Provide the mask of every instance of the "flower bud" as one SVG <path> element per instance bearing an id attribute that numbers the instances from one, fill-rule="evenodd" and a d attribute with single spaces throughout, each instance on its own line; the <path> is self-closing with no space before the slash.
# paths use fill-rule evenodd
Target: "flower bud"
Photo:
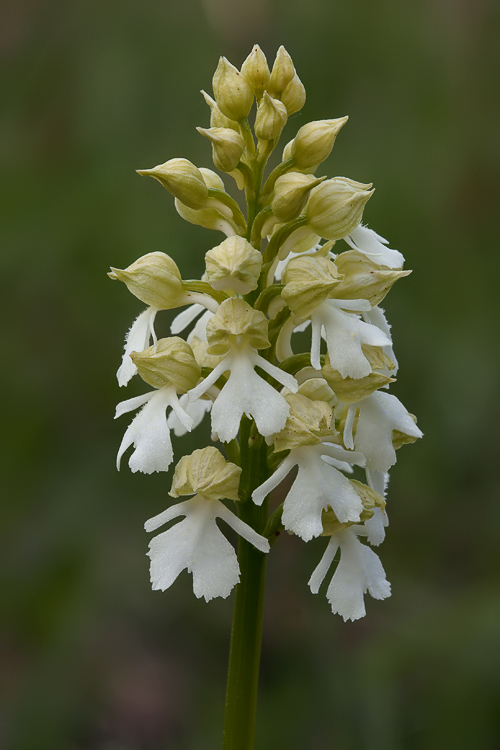
<path id="1" fill-rule="evenodd" d="M 374 191 L 369 189 L 371 185 L 357 183 L 342 177 L 336 177 L 324 182 L 312 190 L 310 196 L 306 211 L 311 229 L 325 239 L 337 240 L 346 236 L 358 226 L 362 218 L 364 207 Z"/>
<path id="2" fill-rule="evenodd" d="M 298 393 L 314 401 L 324 401 L 328 403 L 335 398 L 335 394 L 324 378 L 314 377 L 304 381 L 304 382 L 299 385 Z"/>
<path id="3" fill-rule="evenodd" d="M 289 450 L 303 446 L 319 444 L 323 438 L 329 436 L 332 419 L 332 410 L 327 402 L 312 400 L 303 395 L 289 393 L 284 396 L 290 407 L 290 413 L 283 430 L 275 435 L 273 439 L 275 451 Z"/>
<path id="4" fill-rule="evenodd" d="M 208 199 L 208 189 L 198 168 L 187 159 L 179 158 L 175 158 L 148 170 L 136 170 L 141 175 L 151 176 L 158 180 L 167 190 L 189 207 L 195 209 L 199 209 L 203 207 Z"/>
<path id="5" fill-rule="evenodd" d="M 363 352 L 371 364 L 373 371 L 367 376 L 358 379 L 354 379 L 349 377 L 342 377 L 338 371 L 331 366 L 330 360 L 327 354 L 324 365 L 322 369 L 322 374 L 340 402 L 346 404 L 357 403 L 365 398 L 378 389 L 394 381 L 394 379 L 380 372 L 375 371 L 376 365 L 379 364 L 373 351 L 376 347 L 363 346 Z M 393 363 L 389 360 L 390 363 L 393 367 Z"/>
<path id="6" fill-rule="evenodd" d="M 214 189 L 225 190 L 225 187 L 222 178 L 214 171 L 204 167 L 200 167 L 200 171 L 206 184 L 209 189 Z"/>
<path id="7" fill-rule="evenodd" d="M 310 168 L 321 163 L 328 157 L 331 152 L 337 136 L 342 126 L 347 122 L 348 116 L 336 119 L 313 121 L 306 124 L 300 128 L 292 143 L 290 155 L 294 159 L 296 167 L 301 170 Z"/>
<path id="8" fill-rule="evenodd" d="M 155 252 L 144 255 L 125 269 L 112 268 L 108 275 L 111 279 L 123 281 L 131 293 L 147 305 L 160 309 L 171 309 L 183 304 L 184 290 L 180 272 L 175 262 L 167 254 L 160 252 Z"/>
<path id="9" fill-rule="evenodd" d="M 237 122 L 228 118 L 222 113 L 217 104 L 203 89 L 201 92 L 211 111 L 210 126 L 213 127 L 219 127 L 232 129 L 239 132 L 239 127 Z"/>
<path id="10" fill-rule="evenodd" d="M 212 155 L 215 166 L 219 169 L 226 172 L 232 172 L 238 165 L 245 147 L 244 141 L 241 135 L 232 129 L 226 128 L 212 128 L 206 129 L 198 127 L 197 129 L 199 133 L 206 137 L 211 141 L 213 149 Z"/>
<path id="11" fill-rule="evenodd" d="M 318 185 L 326 178 L 324 177 L 318 178 L 298 172 L 289 172 L 277 178 L 274 188 L 274 194 L 272 204 L 272 210 L 274 215 L 282 222 L 288 222 L 295 218 L 300 214 L 306 203 L 309 191 Z"/>
<path id="12" fill-rule="evenodd" d="M 250 305 L 240 298 L 231 298 L 222 302 L 214 316 L 207 322 L 207 339 L 210 345 L 208 349 L 208 354 L 222 354 L 228 352 L 233 344 L 238 345 L 241 336 L 246 343 L 255 349 L 269 348 L 270 344 L 268 337 L 268 321 L 263 313 L 254 309 Z"/>
<path id="13" fill-rule="evenodd" d="M 245 78 L 253 90 L 258 99 L 269 84 L 270 73 L 266 57 L 259 45 L 254 45 L 252 51 L 244 62 L 241 68 L 241 73 Z"/>
<path id="14" fill-rule="evenodd" d="M 295 69 L 292 60 L 290 56 L 283 46 L 280 46 L 276 55 L 269 81 L 268 90 L 273 97 L 281 94 L 292 80 L 295 74 Z"/>
<path id="15" fill-rule="evenodd" d="M 156 388 L 160 388 L 164 386 L 174 386 L 177 393 L 185 393 L 196 385 L 201 375 L 201 369 L 194 357 L 190 346 L 181 337 L 174 337 L 160 339 L 157 343 L 141 352 L 131 352 L 131 358 L 137 368 L 139 375 L 149 384 Z"/>
<path id="16" fill-rule="evenodd" d="M 233 222 L 220 212 L 213 208 L 208 208 L 196 210 L 190 208 L 177 199 L 175 201 L 175 207 L 180 216 L 187 221 L 193 224 L 209 229 L 220 231 L 229 236 L 237 234 L 237 229 Z"/>
<path id="17" fill-rule="evenodd" d="M 252 88 L 246 79 L 225 57 L 221 57 L 212 82 L 215 99 L 219 108 L 223 114 L 232 120 L 238 121 L 247 117 L 251 109 L 254 97 Z"/>
<path id="18" fill-rule="evenodd" d="M 288 115 L 289 116 L 301 110 L 305 103 L 306 99 L 306 91 L 304 86 L 297 75 L 296 73 L 291 81 L 287 85 L 281 96 L 281 100 L 286 107 Z"/>
<path id="19" fill-rule="evenodd" d="M 309 317 L 315 308 L 331 296 L 340 279 L 336 266 L 329 259 L 319 256 L 309 255 L 292 259 L 286 266 L 283 276 L 284 288 L 282 292 L 282 296 L 288 306 L 299 318 L 304 319 Z"/>
<path id="20" fill-rule="evenodd" d="M 262 255 L 247 240 L 240 236 L 234 236 L 225 240 L 220 244 L 207 252 L 205 256 L 206 270 L 206 278 L 214 289 L 232 292 L 239 294 L 245 294 L 257 288 L 262 264 Z"/>
<path id="21" fill-rule="evenodd" d="M 254 128 L 256 136 L 261 140 L 268 141 L 278 139 L 287 121 L 287 111 L 285 105 L 277 99 L 271 98 L 267 92 L 264 92 L 259 104 L 257 111 Z"/>
<path id="22" fill-rule="evenodd" d="M 175 498 L 184 495 L 198 494 L 208 499 L 222 499 L 239 500 L 238 492 L 240 476 L 242 469 L 233 463 L 226 461 L 218 449 L 212 446 L 196 450 L 190 455 L 182 457 L 175 469 L 170 495 Z"/>
<path id="23" fill-rule="evenodd" d="M 343 277 L 334 295 L 341 299 L 368 299 L 373 306 L 378 305 L 383 299 L 398 279 L 409 275 L 411 271 L 399 271 L 383 268 L 373 262 L 364 254 L 354 250 L 350 250 L 337 256 L 335 263 Z"/>

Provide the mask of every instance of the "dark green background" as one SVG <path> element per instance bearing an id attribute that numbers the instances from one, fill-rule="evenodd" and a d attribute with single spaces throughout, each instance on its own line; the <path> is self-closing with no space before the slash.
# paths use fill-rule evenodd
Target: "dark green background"
<path id="1" fill-rule="evenodd" d="M 495 748 L 499 740 L 500 649 L 498 455 L 498 229 L 499 138 L 498 101 L 499 8 L 490 0 L 358 1 L 297 0 L 67 1 L 4 0 L 0 21 L 0 45 L 3 62 L 0 129 L 2 250 L 0 256 L 2 315 L 2 480 L 0 685 L 2 692 L 0 747 L 12 750 L 217 750 L 221 732 L 231 601 L 197 602 L 186 574 L 165 594 L 150 591 L 144 521 L 164 508 L 171 477 L 117 474 L 113 461 L 128 418 L 113 422 L 114 403 L 143 390 L 139 382 L 120 392 L 114 379 L 125 331 L 142 307 L 123 287 L 105 277 L 110 264 L 123 268 L 146 251 L 166 251 L 176 259 L 185 277 L 201 274 L 204 253 L 222 237 L 187 224 L 178 217 L 168 193 L 133 172 L 179 155 L 210 167 L 210 149 L 194 128 L 208 125 L 208 113 L 198 89 L 209 89 L 220 53 L 239 66 L 257 41 L 271 60 L 280 43 L 287 47 L 309 94 L 306 106 L 287 126 L 286 141 L 308 120 L 351 115 L 324 170 L 374 184 L 378 188 L 365 213 L 366 221 L 404 253 L 414 273 L 395 287 L 386 302 L 402 369 L 393 391 L 418 418 L 426 439 L 402 449 L 389 486 L 390 530 L 380 553 L 394 596 L 383 603 L 367 598 L 368 616 L 353 625 L 331 614 L 323 592 L 314 598 L 305 584 L 325 545 L 284 537 L 273 551 L 269 564 L 257 748 L 264 750 Z M 206 427 L 177 447 L 177 455 L 206 443 Z"/>

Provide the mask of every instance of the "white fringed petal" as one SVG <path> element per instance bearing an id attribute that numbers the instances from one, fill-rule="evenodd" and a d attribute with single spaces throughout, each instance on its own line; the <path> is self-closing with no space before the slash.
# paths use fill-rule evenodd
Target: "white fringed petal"
<path id="1" fill-rule="evenodd" d="M 376 391 L 359 403 L 360 411 L 354 441 L 356 449 L 365 455 L 367 460 L 367 467 L 371 470 L 388 471 L 390 467 L 396 463 L 396 453 L 392 441 L 392 430 L 398 430 L 403 433 L 416 438 L 422 437 L 422 433 L 404 406 L 394 395 L 381 391 Z"/>
<path id="2" fill-rule="evenodd" d="M 350 235 L 344 238 L 347 243 L 354 249 L 362 253 L 370 260 L 378 265 L 393 269 L 398 269 L 402 268 L 404 261 L 404 256 L 398 251 L 387 247 L 388 241 L 366 226 L 360 224 Z"/>
<path id="3" fill-rule="evenodd" d="M 332 536 L 322 559 L 312 575 L 309 584 L 313 593 L 317 593 L 339 546 L 341 550 L 340 561 L 329 585 L 327 591 L 327 598 L 332 608 L 332 612 L 340 614 L 344 620 L 357 620 L 365 615 L 364 594 L 368 591 L 375 599 L 383 599 L 390 596 L 390 586 L 379 558 L 370 548 L 360 542 L 355 529 L 349 528 Z"/>
<path id="4" fill-rule="evenodd" d="M 146 530 L 154 530 L 164 523 L 182 515 L 186 516 L 184 520 L 152 539 L 149 546 L 150 567 L 152 587 L 163 591 L 170 586 L 184 569 L 193 574 L 193 588 L 195 595 L 208 601 L 215 597 L 226 598 L 239 580 L 240 574 L 236 552 L 216 524 L 216 518 L 220 517 L 247 540 L 263 552 L 269 552 L 269 545 L 267 541 L 234 515 L 218 500 L 205 498 L 198 495 L 169 509 L 146 523 Z"/>
<path id="5" fill-rule="evenodd" d="M 157 308 L 149 307 L 137 317 L 125 337 L 125 350 L 122 358 L 122 362 L 117 372 L 117 377 L 119 386 L 125 386 L 137 372 L 137 369 L 130 357 L 131 352 L 142 352 L 149 346 L 151 338 L 156 342 L 156 337 L 153 326 Z"/>

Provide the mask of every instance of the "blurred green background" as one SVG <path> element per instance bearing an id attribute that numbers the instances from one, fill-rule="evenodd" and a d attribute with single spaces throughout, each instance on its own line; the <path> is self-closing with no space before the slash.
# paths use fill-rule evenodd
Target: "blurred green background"
<path id="1" fill-rule="evenodd" d="M 164 508 L 171 477 L 117 473 L 113 462 L 128 418 L 113 422 L 114 403 L 142 391 L 139 382 L 120 392 L 114 376 L 121 355 L 124 332 L 142 307 L 124 288 L 105 277 L 110 264 L 123 268 L 145 252 L 164 251 L 175 257 L 185 278 L 202 273 L 204 253 L 222 237 L 182 222 L 161 186 L 134 172 L 180 155 L 210 167 L 210 148 L 194 127 L 208 125 L 208 112 L 198 89 L 207 89 L 221 53 L 239 66 L 257 41 L 272 61 L 280 43 L 288 49 L 308 93 L 306 107 L 287 125 L 286 141 L 308 120 L 351 115 L 324 170 L 376 185 L 364 219 L 405 254 L 412 276 L 396 285 L 386 302 L 402 369 L 393 391 L 418 418 L 426 439 L 402 449 L 389 486 L 390 530 L 380 554 L 393 588 L 393 598 L 381 603 L 367 597 L 367 618 L 347 625 L 331 613 L 323 592 L 314 598 L 305 585 L 325 546 L 320 539 L 306 546 L 290 536 L 280 540 L 269 562 L 257 746 L 259 750 L 304 749 L 495 748 L 500 744 L 500 650 L 498 454 L 498 334 L 494 328 L 499 296 L 497 199 L 500 153 L 498 146 L 499 6 L 491 0 L 356 1 L 348 0 L 205 0 L 121 2 L 117 0 L 3 0 L 0 21 L 2 68 L 0 147 L 2 174 L 0 282 L 4 308 L 2 386 L 1 663 L 0 747 L 9 750 L 207 750 L 219 748 L 232 601 L 197 602 L 186 574 L 165 594 L 150 591 L 144 521 Z M 180 443 L 177 454 L 205 444 L 207 425 Z"/>

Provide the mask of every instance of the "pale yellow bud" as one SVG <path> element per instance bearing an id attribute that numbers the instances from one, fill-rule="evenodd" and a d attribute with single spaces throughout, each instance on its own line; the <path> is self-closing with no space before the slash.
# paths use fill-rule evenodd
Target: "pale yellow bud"
<path id="1" fill-rule="evenodd" d="M 300 214 L 306 203 L 308 197 L 309 191 L 318 185 L 326 178 L 324 177 L 318 178 L 298 172 L 289 172 L 277 178 L 274 188 L 274 194 L 272 202 L 272 210 L 274 215 L 282 222 L 288 222 L 295 218 Z"/>
<path id="2" fill-rule="evenodd" d="M 308 318 L 315 308 L 331 296 L 340 280 L 339 274 L 335 265 L 325 257 L 313 255 L 309 255 L 292 259 L 286 266 L 283 276 L 284 288 L 282 292 L 282 296 L 288 306 L 299 318 L 304 319 Z"/>
<path id="3" fill-rule="evenodd" d="M 252 51 L 244 62 L 241 68 L 241 72 L 259 99 L 269 83 L 270 73 L 266 57 L 259 45 L 254 45 Z"/>
<path id="4" fill-rule="evenodd" d="M 301 394 L 286 393 L 285 398 L 290 407 L 290 413 L 284 428 L 273 437 L 275 451 L 289 450 L 303 446 L 320 444 L 321 440 L 329 435 L 332 421 L 332 410 L 328 403 L 322 401 L 312 400 Z"/>
<path id="5" fill-rule="evenodd" d="M 198 494 L 208 499 L 219 499 L 224 498 L 232 500 L 239 500 L 238 492 L 240 476 L 242 469 L 233 463 L 226 461 L 220 452 L 214 447 L 210 446 L 205 448 L 196 450 L 190 455 L 182 457 L 175 469 L 170 496 L 175 497 L 186 495 Z"/>
<path id="6" fill-rule="evenodd" d="M 256 136 L 261 140 L 271 141 L 270 140 L 278 139 L 287 121 L 287 111 L 285 105 L 278 100 L 271 98 L 267 92 L 264 92 L 259 104 L 257 111 L 254 128 Z"/>
<path id="7" fill-rule="evenodd" d="M 203 89 L 201 92 L 211 111 L 210 126 L 213 127 L 218 127 L 234 129 L 239 133 L 239 127 L 237 122 L 227 117 L 222 113 L 214 99 L 208 95 Z"/>
<path id="8" fill-rule="evenodd" d="M 283 150 L 282 159 L 282 161 L 286 161 L 291 158 L 292 150 L 294 142 L 295 139 L 290 140 L 285 146 Z"/>
<path id="9" fill-rule="evenodd" d="M 206 331 L 209 344 L 208 354 L 222 354 L 228 352 L 232 346 L 237 346 L 242 343 L 248 344 L 255 349 L 262 349 L 270 346 L 268 335 L 268 321 L 263 313 L 254 309 L 250 305 L 240 298 L 231 298 L 222 302 L 214 316 L 208 321 Z"/>
<path id="10" fill-rule="evenodd" d="M 240 236 L 233 236 L 225 240 L 220 244 L 207 252 L 205 256 L 206 270 L 206 279 L 214 289 L 227 291 L 239 294 L 245 294 L 257 288 L 262 264 L 262 255 L 244 238 Z"/>
<path id="11" fill-rule="evenodd" d="M 385 506 L 385 501 L 383 497 L 370 487 L 356 480 L 348 480 L 351 486 L 361 499 L 363 506 L 363 510 L 360 514 L 360 522 L 339 522 L 334 511 L 330 508 L 322 512 L 322 519 L 323 529 L 322 536 L 331 536 L 350 527 L 355 523 L 364 522 L 373 516 L 374 509 L 378 507 L 384 512 Z"/>
<path id="12" fill-rule="evenodd" d="M 205 205 L 208 199 L 208 189 L 198 168 L 187 159 L 179 158 L 175 158 L 166 162 L 151 169 L 145 170 L 136 170 L 139 174 L 153 177 L 159 181 L 167 190 L 186 205 L 194 209 L 200 209 Z"/>
<path id="13" fill-rule="evenodd" d="M 287 110 L 288 116 L 289 116 L 301 110 L 305 103 L 306 99 L 306 91 L 304 86 L 297 75 L 296 73 L 291 81 L 290 81 L 281 95 L 281 99 Z"/>
<path id="14" fill-rule="evenodd" d="M 123 281 L 131 293 L 147 305 L 153 307 L 161 309 L 170 309 L 182 305 L 185 293 L 179 269 L 173 259 L 161 252 L 155 252 L 144 255 L 124 270 L 113 268 L 108 275 L 111 279 Z"/>
<path id="15" fill-rule="evenodd" d="M 319 401 L 330 402 L 334 399 L 335 395 L 333 391 L 324 378 L 315 377 L 306 380 L 299 385 L 298 393 L 314 401 Z"/>
<path id="16" fill-rule="evenodd" d="M 174 386 L 177 393 L 185 393 L 196 385 L 201 375 L 201 369 L 194 357 L 190 346 L 182 338 L 174 336 L 162 339 L 152 346 L 141 352 L 132 352 L 131 357 L 142 379 L 157 389 L 167 385 Z"/>
<path id="17" fill-rule="evenodd" d="M 212 128 L 206 129 L 198 127 L 198 132 L 211 141 L 213 149 L 212 155 L 215 166 L 222 171 L 229 172 L 233 171 L 239 163 L 245 147 L 244 141 L 241 135 L 232 129 L 226 128 Z"/>
<path id="18" fill-rule="evenodd" d="M 328 355 L 326 356 L 324 365 L 322 369 L 322 374 L 340 402 L 347 404 L 357 403 L 362 400 L 381 387 L 396 381 L 384 374 L 375 370 L 382 369 L 382 363 L 373 350 L 377 349 L 383 353 L 380 348 L 374 347 L 362 346 L 363 352 L 369 361 L 373 369 L 369 375 L 358 379 L 354 379 L 349 377 L 342 377 L 338 371 L 331 366 Z M 387 359 L 393 369 L 394 365 L 388 357 Z"/>
<path id="19" fill-rule="evenodd" d="M 294 160 L 297 167 L 301 170 L 310 168 L 323 162 L 330 154 L 338 134 L 343 125 L 347 122 L 348 116 L 342 118 L 316 121 L 308 123 L 301 127 L 292 143 L 290 154 Z"/>
<path id="20" fill-rule="evenodd" d="M 180 216 L 190 223 L 201 226 L 205 228 L 220 231 L 229 236 L 237 234 L 237 229 L 233 221 L 214 208 L 209 208 L 197 210 L 192 209 L 185 205 L 180 201 L 175 199 L 175 207 Z"/>
<path id="21" fill-rule="evenodd" d="M 342 177 L 336 177 L 322 183 L 311 191 L 306 211 L 311 229 L 325 239 L 337 240 L 346 236 L 358 226 L 362 218 L 364 207 L 374 191 L 367 189 L 372 186 L 354 182 Z"/>
<path id="22" fill-rule="evenodd" d="M 340 299 L 368 299 L 373 307 L 381 302 L 397 280 L 410 274 L 411 270 L 403 271 L 398 271 L 381 267 L 372 261 L 364 254 L 354 250 L 350 250 L 337 256 L 335 263 L 343 277 L 335 293 Z"/>
<path id="23" fill-rule="evenodd" d="M 225 190 L 225 187 L 222 178 L 214 171 L 204 167 L 200 167 L 200 171 L 206 184 L 209 189 L 214 189 Z"/>
<path id="24" fill-rule="evenodd" d="M 272 96 L 280 95 L 285 90 L 287 86 L 292 80 L 295 74 L 295 69 L 292 60 L 290 56 L 283 46 L 279 46 L 269 80 L 268 89 Z"/>
<path id="25" fill-rule="evenodd" d="M 232 120 L 238 121 L 247 117 L 251 109 L 254 97 L 252 88 L 244 76 L 225 58 L 221 57 L 212 81 L 214 94 L 217 104 L 222 113 Z"/>

